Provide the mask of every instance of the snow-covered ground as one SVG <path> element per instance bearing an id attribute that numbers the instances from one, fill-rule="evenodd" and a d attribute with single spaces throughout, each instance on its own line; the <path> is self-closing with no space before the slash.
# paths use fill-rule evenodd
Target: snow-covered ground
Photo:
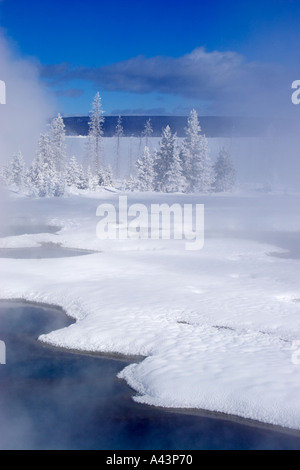
<path id="1" fill-rule="evenodd" d="M 293 361 L 293 342 L 300 340 L 300 310 L 299 259 L 286 259 L 269 255 L 273 252 L 283 252 L 283 248 L 272 243 L 272 234 L 300 233 L 299 194 L 262 194 L 256 193 L 206 196 L 202 195 L 129 194 L 129 203 L 192 203 L 205 204 L 205 245 L 202 251 L 185 251 L 185 240 L 99 240 L 96 235 L 98 205 L 104 203 L 118 204 L 119 193 L 110 191 L 69 196 L 59 199 L 33 199 L 12 195 L 5 205 L 6 223 L 36 222 L 62 226 L 58 234 L 25 235 L 0 239 L 0 247 L 32 247 L 44 242 L 58 243 L 67 247 L 95 250 L 100 252 L 81 257 L 39 260 L 0 259 L 1 299 L 20 299 L 58 305 L 78 321 L 68 328 L 42 336 L 40 340 L 56 346 L 85 351 L 94 351 L 146 356 L 142 361 L 125 368 L 120 374 L 136 392 L 135 401 L 164 407 L 195 408 L 221 412 L 289 428 L 300 429 L 300 366 Z"/>

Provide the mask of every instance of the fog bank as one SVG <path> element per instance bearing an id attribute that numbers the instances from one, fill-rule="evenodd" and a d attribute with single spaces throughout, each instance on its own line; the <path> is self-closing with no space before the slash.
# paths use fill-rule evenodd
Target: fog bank
<path id="1" fill-rule="evenodd" d="M 0 104 L 0 163 L 6 162 L 14 154 L 20 150 L 23 154 L 26 161 L 30 163 L 36 149 L 37 140 L 48 119 L 52 116 L 55 111 L 55 104 L 52 97 L 47 89 L 39 80 L 38 63 L 29 58 L 21 58 L 14 43 L 5 36 L 4 32 L 0 30 L 0 80 L 4 81 L 6 85 L 6 104 Z"/>

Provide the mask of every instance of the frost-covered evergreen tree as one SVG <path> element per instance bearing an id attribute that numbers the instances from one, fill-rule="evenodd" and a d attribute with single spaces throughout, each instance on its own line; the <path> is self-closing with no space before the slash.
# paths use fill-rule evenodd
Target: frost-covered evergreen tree
<path id="1" fill-rule="evenodd" d="M 170 167 L 166 174 L 164 191 L 168 193 L 177 192 L 181 192 L 185 191 L 186 187 L 186 181 L 183 175 L 182 170 L 180 155 L 178 146 L 175 149 Z"/>
<path id="2" fill-rule="evenodd" d="M 137 174 L 137 188 L 141 191 L 153 191 L 154 189 L 155 182 L 154 159 L 150 152 L 149 148 L 146 146 L 144 149 L 143 157 L 136 162 Z"/>
<path id="3" fill-rule="evenodd" d="M 54 156 L 53 148 L 50 134 L 44 133 L 43 132 L 40 136 L 38 143 L 38 147 L 37 151 L 36 160 L 42 164 L 46 163 L 51 164 L 55 164 L 54 161 L 55 157 Z"/>
<path id="4" fill-rule="evenodd" d="M 79 188 L 80 184 L 80 180 L 81 174 L 80 166 L 75 156 L 73 156 L 69 161 L 66 167 L 66 172 L 65 179 L 67 186 L 71 187 L 73 186 L 77 188 Z"/>
<path id="5" fill-rule="evenodd" d="M 214 188 L 215 192 L 221 192 L 232 191 L 235 185 L 236 181 L 236 173 L 233 162 L 230 155 L 228 151 L 223 148 L 219 153 L 217 160 L 214 166 L 215 177 Z"/>
<path id="6" fill-rule="evenodd" d="M 28 185 L 28 187 L 30 194 L 36 197 L 53 197 L 55 192 L 56 176 L 56 170 L 52 162 L 48 163 L 49 162 L 42 163 L 35 160 L 33 163 L 29 174 L 30 174 Z"/>
<path id="7" fill-rule="evenodd" d="M 142 137 L 146 138 L 145 139 L 146 147 L 149 147 L 149 138 L 151 138 L 153 133 L 152 122 L 151 123 L 151 118 L 149 118 L 146 123 L 144 127 L 144 129 L 142 133 Z"/>
<path id="8" fill-rule="evenodd" d="M 29 173 L 28 184 L 28 188 L 31 194 L 36 197 L 45 197 L 47 192 L 45 188 L 44 177 L 44 171 L 48 169 L 48 165 L 51 165 L 53 162 L 53 157 L 50 139 L 48 134 L 41 134 L 38 143 L 38 147 L 35 159 L 33 161 Z"/>
<path id="9" fill-rule="evenodd" d="M 188 120 L 188 126 L 186 129 L 186 136 L 182 144 L 180 155 L 183 169 L 183 173 L 187 182 L 186 192 L 208 192 L 212 187 L 214 179 L 210 157 L 208 143 L 205 135 L 201 134 L 201 128 L 196 110 L 192 110 Z"/>
<path id="10" fill-rule="evenodd" d="M 55 167 L 58 172 L 64 172 L 66 163 L 66 157 L 65 136 L 66 138 L 65 129 L 65 125 L 62 117 L 59 113 L 57 117 L 53 120 L 50 126 L 50 132 L 49 137 L 51 149 L 52 156 Z"/>
<path id="11" fill-rule="evenodd" d="M 170 192 L 182 191 L 182 188 L 185 187 L 185 180 L 182 171 L 181 163 L 179 155 L 176 134 L 172 134 L 170 126 L 167 126 L 163 131 L 159 149 L 156 156 L 155 163 L 155 188 L 157 191 Z"/>
<path id="12" fill-rule="evenodd" d="M 130 174 L 129 179 L 126 181 L 125 186 L 125 191 L 127 191 L 134 192 L 137 188 L 137 182 L 135 176 L 132 174 Z"/>
<path id="13" fill-rule="evenodd" d="M 155 167 L 155 184 L 156 190 L 160 191 L 164 191 L 166 175 L 170 168 L 174 153 L 177 145 L 176 137 L 175 133 L 173 136 L 169 125 L 163 131 L 159 149 L 156 154 Z"/>
<path id="14" fill-rule="evenodd" d="M 64 195 L 65 189 L 65 182 L 64 173 L 58 171 L 53 163 L 45 163 L 44 166 L 42 176 L 44 186 L 45 187 L 41 189 L 44 191 L 46 197 L 60 197 Z"/>
<path id="15" fill-rule="evenodd" d="M 99 92 L 96 95 L 92 104 L 92 109 L 90 115 L 89 129 L 88 140 L 88 153 L 87 157 L 88 163 L 94 173 L 98 173 L 102 162 L 100 158 L 101 150 L 101 143 L 103 136 L 103 127 L 104 121 L 102 105 L 101 98 Z"/>
<path id="16" fill-rule="evenodd" d="M 85 190 L 89 189 L 89 180 L 84 168 L 83 165 L 79 165 L 78 183 L 77 186 L 78 189 Z"/>
<path id="17" fill-rule="evenodd" d="M 105 186 L 112 187 L 113 185 L 113 172 L 111 166 L 109 166 L 106 168 L 105 181 Z"/>
<path id="18" fill-rule="evenodd" d="M 97 185 L 101 187 L 109 186 L 113 186 L 113 174 L 112 170 L 110 166 L 106 167 L 108 168 L 103 168 L 99 170 L 98 174 Z"/>
<path id="19" fill-rule="evenodd" d="M 19 151 L 13 158 L 13 159 L 11 163 L 11 183 L 16 185 L 19 190 L 23 190 L 26 180 L 26 167 L 24 159 L 21 152 Z"/>
<path id="20" fill-rule="evenodd" d="M 122 119 L 120 115 L 118 118 L 115 135 L 116 141 L 116 175 L 117 179 L 119 177 L 120 169 L 120 150 L 121 138 L 124 137 L 124 131 L 122 123 Z"/>
<path id="21" fill-rule="evenodd" d="M 57 171 L 56 167 L 51 165 L 46 173 L 47 176 L 46 185 L 48 189 L 47 196 L 52 197 L 61 197 L 64 195 L 65 191 L 66 184 L 65 179 L 65 173 L 61 171 Z"/>
<path id="22" fill-rule="evenodd" d="M 46 197 L 47 195 L 47 190 L 42 171 L 37 172 L 35 166 L 34 162 L 29 172 L 28 185 L 28 189 L 31 196 L 36 197 Z"/>
<path id="23" fill-rule="evenodd" d="M 13 183 L 12 182 L 11 166 L 12 165 L 8 164 L 1 168 L 1 172 L 0 176 L 1 180 L 1 185 L 4 186 L 8 186 Z"/>
<path id="24" fill-rule="evenodd" d="M 49 134 L 41 134 L 38 144 L 37 153 L 29 172 L 27 182 L 28 188 L 31 194 L 36 197 L 59 197 L 63 195 L 65 190 L 65 171 L 59 171 L 57 168 L 57 159 L 54 157 L 58 155 L 58 146 L 52 144 L 52 132 Z"/>
<path id="25" fill-rule="evenodd" d="M 102 170 L 99 170 L 98 174 L 95 174 L 91 167 L 89 166 L 86 173 L 87 183 L 87 189 L 91 191 L 95 191 L 99 185 L 99 172 Z"/>

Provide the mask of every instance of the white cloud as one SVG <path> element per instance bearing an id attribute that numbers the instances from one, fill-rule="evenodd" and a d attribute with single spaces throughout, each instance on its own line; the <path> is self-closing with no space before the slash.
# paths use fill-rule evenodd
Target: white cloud
<path id="1" fill-rule="evenodd" d="M 231 113 L 240 114 L 273 114 L 276 109 L 282 111 L 290 109 L 290 84 L 296 78 L 290 71 L 279 65 L 270 63 L 248 62 L 245 57 L 235 52 L 229 51 L 222 52 L 218 51 L 209 52 L 202 48 L 198 48 L 190 53 L 178 58 L 159 56 L 149 58 L 140 56 L 108 66 L 96 67 L 73 67 L 69 64 L 61 64 L 45 67 L 43 73 L 45 77 L 55 82 L 79 79 L 89 81 L 98 89 L 139 94 L 155 93 L 173 95 L 208 103 L 210 110 L 225 114 Z"/>

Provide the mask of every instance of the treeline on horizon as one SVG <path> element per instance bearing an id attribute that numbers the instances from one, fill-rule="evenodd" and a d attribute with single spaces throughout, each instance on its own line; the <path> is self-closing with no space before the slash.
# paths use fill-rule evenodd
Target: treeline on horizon
<path id="1" fill-rule="evenodd" d="M 174 133 L 182 139 L 185 135 L 185 129 L 188 116 L 174 116 L 170 115 L 162 116 L 155 116 L 147 115 L 143 116 L 135 115 L 119 115 L 114 116 L 104 116 L 103 129 L 103 137 L 114 137 L 115 131 L 119 117 L 121 117 L 124 131 L 124 137 L 140 137 L 148 120 L 150 119 L 153 131 L 152 137 L 160 138 L 163 130 L 168 124 Z M 207 137 L 256 137 L 262 135 L 271 124 L 266 120 L 256 118 L 238 117 L 214 116 L 199 116 L 202 129 Z M 65 125 L 66 136 L 87 136 L 89 132 L 89 128 L 90 116 L 63 116 L 63 120 Z"/>
<path id="2" fill-rule="evenodd" d="M 1 183 L 6 186 L 14 185 L 18 191 L 23 191 L 34 197 L 62 197 L 66 192 L 67 188 L 96 191 L 100 187 L 114 186 L 120 178 L 120 164 L 123 157 L 120 146 L 121 140 L 124 136 L 124 131 L 121 115 L 118 118 L 114 136 L 115 140 L 115 169 L 103 165 L 102 140 L 104 136 L 103 125 L 105 121 L 100 95 L 98 91 L 93 101 L 89 121 L 89 131 L 82 163 L 78 162 L 74 156 L 70 158 L 65 145 L 66 133 L 64 121 L 60 113 L 51 123 L 47 132 L 40 135 L 36 154 L 28 168 L 20 151 L 14 156 L 10 163 L 1 169 L 0 176 Z M 225 148 L 221 149 L 214 165 L 211 160 L 208 141 L 200 125 L 197 111 L 192 109 L 188 118 L 185 129 L 185 139 L 180 143 L 168 124 L 162 131 L 161 138 L 158 147 L 151 151 L 148 144 L 153 135 L 153 131 L 151 119 L 146 122 L 142 135 L 145 142 L 143 154 L 137 155 L 135 167 L 127 180 L 123 182 L 119 188 L 128 191 L 155 191 L 168 193 L 183 192 L 187 193 L 200 192 L 217 192 L 232 191 L 235 185 L 236 177 L 235 169 L 230 155 Z"/>

